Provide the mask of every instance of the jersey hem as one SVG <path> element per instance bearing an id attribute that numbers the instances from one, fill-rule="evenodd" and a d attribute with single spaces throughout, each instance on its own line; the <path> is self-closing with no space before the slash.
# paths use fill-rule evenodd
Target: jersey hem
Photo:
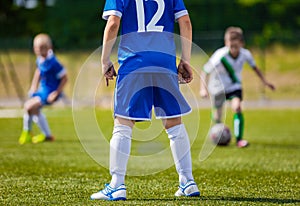
<path id="1" fill-rule="evenodd" d="M 180 11 L 176 13 L 175 14 L 175 20 L 177 21 L 179 18 L 189 14 L 187 10 L 183 10 L 181 11 Z"/>
<path id="2" fill-rule="evenodd" d="M 176 13 L 175 14 L 175 20 L 177 20 L 181 17 L 187 15 L 188 15 L 188 11 L 187 10 L 183 10 L 181 11 L 180 11 Z"/>

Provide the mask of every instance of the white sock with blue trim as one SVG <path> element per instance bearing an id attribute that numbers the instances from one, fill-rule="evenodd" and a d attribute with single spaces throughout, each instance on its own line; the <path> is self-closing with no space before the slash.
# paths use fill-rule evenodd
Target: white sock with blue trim
<path id="1" fill-rule="evenodd" d="M 38 115 L 34 115 L 34 120 L 38 125 L 43 134 L 47 137 L 50 137 L 51 136 L 51 132 L 47 121 L 45 115 L 40 112 Z"/>
<path id="2" fill-rule="evenodd" d="M 166 134 L 167 133 L 170 140 L 170 145 L 177 172 L 178 172 L 180 185 L 184 185 L 189 181 L 193 181 L 194 179 L 192 173 L 192 167 L 190 149 L 190 144 L 187 132 L 186 131 L 184 124 L 180 124 L 170 128 L 166 130 Z"/>
<path id="3" fill-rule="evenodd" d="M 112 178 L 110 184 L 111 188 L 116 188 L 125 183 L 125 176 L 126 172 L 127 164 L 129 158 L 131 146 L 131 142 L 132 128 L 128 126 L 124 125 L 114 125 L 113 135 L 110 141 L 110 172 L 112 176 Z"/>

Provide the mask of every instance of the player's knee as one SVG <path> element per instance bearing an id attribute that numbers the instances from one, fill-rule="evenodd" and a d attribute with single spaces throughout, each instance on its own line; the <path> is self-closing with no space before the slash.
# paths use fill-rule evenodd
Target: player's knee
<path id="1" fill-rule="evenodd" d="M 27 112 L 28 112 L 28 108 L 27 103 L 26 101 L 23 106 L 24 110 Z"/>
<path id="2" fill-rule="evenodd" d="M 117 116 L 114 121 L 114 124 L 117 125 L 123 125 L 128 126 L 132 128 L 133 128 L 133 127 L 135 123 L 135 121 L 123 118 Z"/>
<path id="3" fill-rule="evenodd" d="M 35 114 L 39 113 L 40 108 L 42 107 L 42 103 L 40 98 L 38 97 L 34 97 L 25 102 L 24 107 L 25 111 L 29 112 L 27 113 L 31 113 Z"/>
<path id="4" fill-rule="evenodd" d="M 30 101 L 26 101 L 24 104 L 24 110 L 29 113 L 29 111 L 30 113 L 32 109 L 32 105 Z"/>
<path id="5" fill-rule="evenodd" d="M 232 101 L 232 111 L 236 113 L 237 113 L 241 112 L 242 108 L 241 107 L 241 102 L 238 100 L 234 101 Z"/>
<path id="6" fill-rule="evenodd" d="M 31 103 L 32 102 L 26 102 L 24 105 L 24 110 L 28 113 L 32 115 L 37 114 L 39 113 L 40 107 L 36 105 Z"/>
<path id="7" fill-rule="evenodd" d="M 166 130 L 167 135 L 168 133 L 168 138 L 171 140 L 175 140 L 175 142 L 177 138 L 177 140 L 187 137 L 187 133 L 185 127 L 185 125 L 181 123 L 182 124 L 176 125 L 167 129 Z"/>
<path id="8" fill-rule="evenodd" d="M 238 106 L 233 106 L 232 109 L 234 113 L 240 113 L 241 111 L 242 110 L 240 105 L 236 105 Z"/>

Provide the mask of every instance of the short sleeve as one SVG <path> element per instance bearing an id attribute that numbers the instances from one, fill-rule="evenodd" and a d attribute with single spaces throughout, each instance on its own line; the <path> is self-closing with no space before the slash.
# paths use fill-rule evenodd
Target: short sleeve
<path id="1" fill-rule="evenodd" d="M 254 59 L 250 51 L 249 50 L 245 50 L 246 58 L 246 60 L 248 63 L 252 68 L 256 67 L 256 64 Z"/>
<path id="2" fill-rule="evenodd" d="M 107 20 L 109 17 L 109 16 L 113 15 L 117 16 L 121 18 L 122 16 L 124 6 L 123 0 L 106 0 L 105 6 L 104 9 L 102 16 L 103 19 Z"/>
<path id="3" fill-rule="evenodd" d="M 53 72 L 54 72 L 57 79 L 61 79 L 65 74 L 66 76 L 66 71 L 64 67 L 58 62 L 56 58 L 55 59 L 54 57 L 52 66 L 53 68 Z"/>
<path id="4" fill-rule="evenodd" d="M 215 66 L 214 66 L 210 60 L 203 66 L 203 71 L 208 74 L 212 72 Z"/>
<path id="5" fill-rule="evenodd" d="M 209 74 L 210 73 L 221 63 L 221 58 L 225 56 L 229 51 L 230 50 L 226 47 L 222 47 L 224 48 L 221 48 L 215 51 L 206 64 L 204 65 L 203 70 L 207 73 Z"/>
<path id="6" fill-rule="evenodd" d="M 183 16 L 188 15 L 188 11 L 187 11 L 185 6 L 183 0 L 175 0 L 173 1 L 174 3 L 174 12 L 175 20 L 176 20 Z"/>
<path id="7" fill-rule="evenodd" d="M 56 77 L 57 79 L 61 79 L 62 77 L 66 75 L 66 69 L 62 67 L 62 69 L 57 73 Z"/>

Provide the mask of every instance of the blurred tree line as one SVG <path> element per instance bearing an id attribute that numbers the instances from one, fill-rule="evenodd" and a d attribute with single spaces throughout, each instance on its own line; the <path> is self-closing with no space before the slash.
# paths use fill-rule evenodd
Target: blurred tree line
<path id="1" fill-rule="evenodd" d="M 232 25 L 242 27 L 245 33 L 247 44 L 259 46 L 263 47 L 275 41 L 292 45 L 299 44 L 300 40 L 300 0 L 185 0 L 186 7 L 189 11 L 192 20 L 194 32 L 194 42 L 208 47 L 212 46 L 211 41 L 220 46 L 223 42 L 222 38 L 225 28 Z M 38 5 L 34 8 L 28 9 L 16 4 L 17 0 L 0 0 L 0 47 L 27 48 L 31 46 L 31 42 L 34 35 L 41 32 L 48 32 L 53 38 L 55 47 L 63 49 L 67 48 L 74 49 L 96 48 L 101 45 L 103 30 L 106 22 L 100 18 L 101 16 L 105 1 L 103 0 L 53 0 L 54 4 L 51 6 L 47 5 L 46 0 L 38 0 Z M 25 2 L 27 0 L 19 0 Z"/>

